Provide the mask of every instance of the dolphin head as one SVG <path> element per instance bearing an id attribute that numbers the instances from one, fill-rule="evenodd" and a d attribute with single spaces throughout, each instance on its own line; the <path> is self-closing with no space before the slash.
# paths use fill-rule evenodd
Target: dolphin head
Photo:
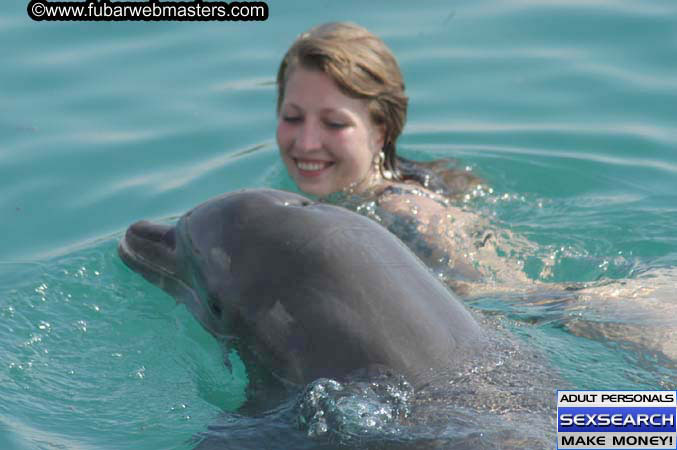
<path id="1" fill-rule="evenodd" d="M 136 222 L 129 227 L 119 245 L 118 252 L 122 260 L 132 269 L 185 304 L 206 329 L 217 335 L 225 334 L 229 328 L 229 322 L 236 307 L 242 291 L 257 275 L 253 258 L 261 258 L 254 250 L 258 248 L 271 251 L 270 245 L 300 245 L 305 240 L 311 224 L 289 210 L 314 206 L 313 202 L 297 194 L 274 190 L 258 189 L 231 192 L 204 202 L 182 216 L 174 226 L 144 220 Z M 285 239 L 281 241 L 275 234 L 285 222 Z M 296 224 L 287 222 L 297 220 Z"/>

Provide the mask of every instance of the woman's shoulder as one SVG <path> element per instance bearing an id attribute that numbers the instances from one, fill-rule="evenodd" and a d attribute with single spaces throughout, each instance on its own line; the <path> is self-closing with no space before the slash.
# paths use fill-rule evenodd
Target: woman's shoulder
<path id="1" fill-rule="evenodd" d="M 401 179 L 409 183 L 414 183 L 432 192 L 442 195 L 445 199 L 457 200 L 476 187 L 485 183 L 483 179 L 472 172 L 469 166 L 461 167 L 460 161 L 450 158 L 444 158 L 427 161 L 418 161 L 397 156 L 397 171 Z"/>
<path id="2" fill-rule="evenodd" d="M 445 215 L 451 206 L 449 199 L 439 194 L 429 190 L 413 182 L 392 182 L 382 188 L 376 197 L 377 204 L 382 208 L 392 213 L 407 216 L 414 216 L 420 220 L 430 216 Z"/>
<path id="3" fill-rule="evenodd" d="M 394 182 L 383 188 L 375 200 L 379 210 L 416 224 L 418 231 L 431 238 L 438 233 L 453 235 L 472 235 L 487 226 L 486 221 L 476 212 L 467 209 L 444 196 L 413 183 Z"/>

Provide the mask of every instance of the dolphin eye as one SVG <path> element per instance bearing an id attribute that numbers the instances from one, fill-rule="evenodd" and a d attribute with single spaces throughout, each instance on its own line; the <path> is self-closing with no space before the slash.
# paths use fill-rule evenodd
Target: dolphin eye
<path id="1" fill-rule="evenodd" d="M 162 239 L 166 244 L 172 248 L 174 248 L 176 244 L 175 235 L 175 229 L 171 228 L 163 235 Z"/>
<path id="2" fill-rule="evenodd" d="M 213 298 L 209 298 L 209 304 L 212 311 L 218 318 L 222 318 L 222 310 L 221 308 Z"/>
<path id="3" fill-rule="evenodd" d="M 294 200 L 290 201 L 286 200 L 282 203 L 283 206 L 288 207 L 304 207 L 309 206 L 313 204 L 314 203 L 306 199 L 301 199 L 303 200 Z"/>

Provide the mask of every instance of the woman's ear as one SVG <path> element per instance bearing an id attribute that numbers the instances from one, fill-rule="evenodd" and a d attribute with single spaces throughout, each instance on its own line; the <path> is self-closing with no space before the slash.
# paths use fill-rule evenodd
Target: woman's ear
<path id="1" fill-rule="evenodd" d="M 378 152 L 382 151 L 385 145 L 386 139 L 386 129 L 385 124 L 379 124 L 374 126 L 374 130 L 373 143 L 376 150 Z"/>

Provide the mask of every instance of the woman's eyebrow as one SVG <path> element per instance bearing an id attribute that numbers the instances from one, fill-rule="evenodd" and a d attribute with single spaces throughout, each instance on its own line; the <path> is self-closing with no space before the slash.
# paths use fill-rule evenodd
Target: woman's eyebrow
<path id="1" fill-rule="evenodd" d="M 339 108 L 325 107 L 327 108 L 322 108 L 320 111 L 321 114 L 338 114 L 347 118 L 350 118 L 351 115 L 350 112 L 343 108 Z"/>
<path id="2" fill-rule="evenodd" d="M 351 113 L 344 108 L 325 107 L 320 109 L 319 113 L 323 115 L 328 114 L 336 114 L 347 120 L 351 120 Z M 288 108 L 295 110 L 292 112 L 303 112 L 306 110 L 294 102 L 284 103 L 280 111 L 283 112 Z"/>
<path id="3" fill-rule="evenodd" d="M 294 103 L 284 103 L 281 109 L 284 109 L 290 107 L 298 110 L 302 110 L 302 108 L 296 104 Z"/>

